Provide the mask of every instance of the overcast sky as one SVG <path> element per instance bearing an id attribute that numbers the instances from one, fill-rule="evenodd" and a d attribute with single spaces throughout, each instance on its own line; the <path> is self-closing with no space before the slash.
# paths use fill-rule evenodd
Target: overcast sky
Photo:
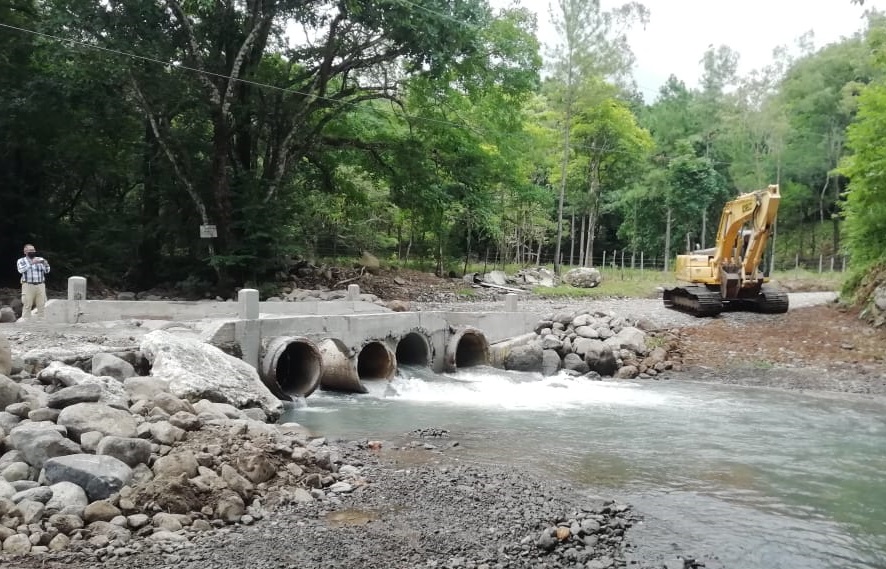
<path id="1" fill-rule="evenodd" d="M 816 48 L 851 35 L 862 27 L 864 10 L 869 7 L 886 10 L 886 0 L 866 0 L 864 9 L 849 0 L 640 0 L 651 12 L 650 24 L 635 29 L 628 35 L 637 61 L 634 72 L 637 83 L 647 100 L 654 98 L 660 85 L 673 73 L 692 87 L 697 83 L 701 69 L 699 62 L 708 45 L 728 45 L 741 54 L 739 74 L 764 66 L 770 61 L 773 49 L 780 45 L 793 44 L 795 39 L 811 29 L 814 33 Z M 544 43 L 556 40 L 549 16 L 549 0 L 516 0 L 520 4 L 536 11 L 539 16 L 539 36 Z M 493 6 L 504 8 L 515 0 L 490 0 Z M 602 0 L 604 8 L 623 4 L 617 0 Z"/>

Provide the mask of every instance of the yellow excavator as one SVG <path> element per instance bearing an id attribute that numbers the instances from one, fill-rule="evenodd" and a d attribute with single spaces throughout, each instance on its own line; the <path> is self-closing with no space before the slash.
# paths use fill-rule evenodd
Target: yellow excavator
<path id="1" fill-rule="evenodd" d="M 779 185 L 769 185 L 766 189 L 743 194 L 726 204 L 723 209 L 718 229 L 716 246 L 709 249 L 699 249 L 677 257 L 675 269 L 677 280 L 688 284 L 664 289 L 663 300 L 666 307 L 684 311 L 700 317 L 715 316 L 725 309 L 743 309 L 766 313 L 785 313 L 789 304 L 787 293 L 774 286 L 760 270 L 760 262 L 775 221 L 780 200 Z"/>

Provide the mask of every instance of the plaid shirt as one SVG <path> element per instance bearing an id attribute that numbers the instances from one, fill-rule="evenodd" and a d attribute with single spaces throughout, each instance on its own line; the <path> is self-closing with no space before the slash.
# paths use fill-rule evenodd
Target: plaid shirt
<path id="1" fill-rule="evenodd" d="M 18 271 L 21 275 L 21 282 L 35 284 L 40 284 L 45 282 L 45 274 L 50 273 L 50 266 L 44 259 L 44 263 L 32 263 L 28 256 L 18 259 L 17 266 Z"/>

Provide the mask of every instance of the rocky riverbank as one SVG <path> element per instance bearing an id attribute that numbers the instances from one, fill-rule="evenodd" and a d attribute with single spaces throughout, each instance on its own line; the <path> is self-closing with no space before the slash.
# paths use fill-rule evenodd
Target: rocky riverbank
<path id="1" fill-rule="evenodd" d="M 210 346 L 162 330 L 143 335 L 137 349 L 82 353 L 58 347 L 34 350 L 16 356 L 0 383 L 0 562 L 5 567 L 209 567 L 584 567 L 599 569 L 626 566 L 627 531 L 637 521 L 628 505 L 589 499 L 570 486 L 503 467 L 465 465 L 445 454 L 457 442 L 439 440 L 446 432 L 430 428 L 406 435 L 407 442 L 356 441 L 330 443 L 295 424 L 273 424 L 281 409 L 248 365 Z M 414 463 L 407 468 L 394 464 L 405 459 Z"/>

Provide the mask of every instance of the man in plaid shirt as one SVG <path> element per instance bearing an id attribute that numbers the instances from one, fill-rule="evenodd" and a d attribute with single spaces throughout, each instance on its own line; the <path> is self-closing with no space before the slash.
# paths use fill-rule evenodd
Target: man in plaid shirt
<path id="1" fill-rule="evenodd" d="M 31 319 L 32 311 L 36 304 L 38 318 L 43 319 L 46 300 L 45 282 L 46 276 L 50 271 L 50 266 L 45 259 L 36 255 L 35 247 L 28 243 L 24 248 L 24 256 L 17 261 L 17 269 L 21 276 L 22 289 L 23 319 Z"/>

